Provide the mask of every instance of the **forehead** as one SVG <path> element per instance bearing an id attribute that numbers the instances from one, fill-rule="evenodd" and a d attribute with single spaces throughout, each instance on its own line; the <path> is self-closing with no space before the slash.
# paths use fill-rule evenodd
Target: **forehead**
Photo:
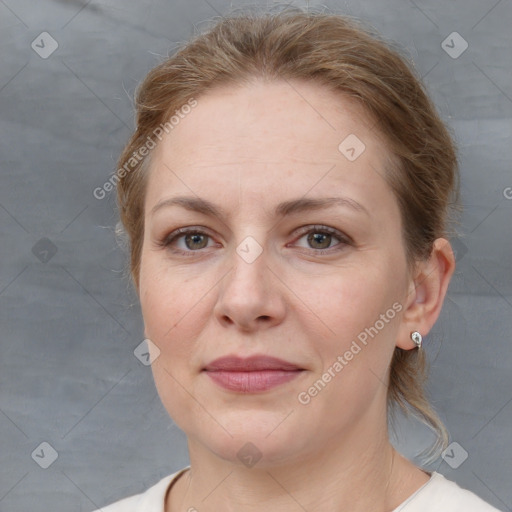
<path id="1" fill-rule="evenodd" d="M 218 87 L 197 98 L 197 106 L 181 118 L 154 151 L 146 198 L 146 211 L 161 198 L 174 192 L 194 194 L 228 202 L 234 191 L 239 195 L 243 188 L 244 196 L 268 203 L 275 194 L 281 197 L 303 195 L 313 196 L 339 191 L 357 201 L 370 202 L 391 192 L 384 179 L 385 165 L 391 156 L 381 135 L 375 128 L 375 123 L 359 104 L 318 84 L 310 82 L 286 81 L 267 83 L 257 81 L 249 85 Z"/>
<path id="2" fill-rule="evenodd" d="M 312 82 L 292 81 L 264 82 L 259 80 L 247 85 L 241 86 L 229 85 L 217 87 L 198 98 L 196 107 L 173 128 L 166 140 L 171 144 L 160 144 L 163 151 L 174 143 L 173 151 L 177 159 L 191 160 L 199 152 L 220 152 L 224 155 L 227 150 L 233 155 L 251 157 L 262 157 L 271 150 L 273 154 L 282 154 L 289 158 L 311 156 L 312 146 L 325 155 L 340 157 L 338 145 L 348 135 L 357 133 L 369 143 L 376 143 L 380 135 L 373 129 L 374 123 L 367 112 L 359 104 L 340 93 L 335 93 L 324 86 Z M 234 138 L 244 141 L 243 147 L 235 142 Z M 268 144 L 271 140 L 278 141 L 278 145 Z M 268 142 L 264 147 L 261 142 Z"/>

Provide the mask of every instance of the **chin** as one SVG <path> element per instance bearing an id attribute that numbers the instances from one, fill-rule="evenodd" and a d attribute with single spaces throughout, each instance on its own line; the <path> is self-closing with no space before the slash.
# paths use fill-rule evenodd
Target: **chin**
<path id="1" fill-rule="evenodd" d="M 209 447 L 212 452 L 218 457 L 233 464 L 241 467 L 261 469 L 268 469 L 285 464 L 290 463 L 292 459 L 297 456 L 297 447 L 288 443 L 287 445 L 282 439 L 278 440 L 263 439 L 245 438 L 247 439 L 235 438 L 228 443 L 223 443 L 219 446 L 215 444 Z"/>
<path id="2" fill-rule="evenodd" d="M 204 446 L 218 457 L 233 464 L 250 468 L 254 466 L 261 469 L 289 463 L 294 458 L 306 447 L 311 445 L 312 439 L 308 441 L 303 425 L 299 428 L 293 428 L 292 417 L 283 420 L 283 414 L 272 414 L 254 411 L 247 411 L 242 415 L 239 410 L 236 414 L 230 414 L 228 418 L 218 415 L 219 422 L 228 427 L 229 434 L 218 425 L 214 430 L 205 425 L 198 432 L 196 426 L 194 435 Z"/>

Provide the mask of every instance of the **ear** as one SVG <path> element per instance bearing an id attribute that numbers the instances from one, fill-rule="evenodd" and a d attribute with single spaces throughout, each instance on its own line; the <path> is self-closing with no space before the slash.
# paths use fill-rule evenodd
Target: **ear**
<path id="1" fill-rule="evenodd" d="M 417 331 L 424 337 L 429 332 L 439 316 L 450 280 L 455 268 L 455 258 L 450 244 L 444 237 L 435 240 L 429 259 L 418 263 L 410 282 L 400 326 L 396 345 L 405 350 L 412 349 L 416 347 L 410 336 L 412 332 Z"/>

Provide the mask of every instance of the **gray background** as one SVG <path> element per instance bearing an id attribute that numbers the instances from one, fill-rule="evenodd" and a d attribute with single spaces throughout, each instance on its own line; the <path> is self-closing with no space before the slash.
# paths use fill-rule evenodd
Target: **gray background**
<path id="1" fill-rule="evenodd" d="M 229 12 L 230 4 L 217 0 L 141 1 L 111 0 L 0 0 L 0 177 L 0 319 L 1 323 L 0 412 L 0 511 L 88 511 L 147 488 L 158 479 L 188 464 L 185 436 L 168 417 L 156 394 L 150 370 L 133 355 L 144 335 L 137 299 L 122 273 L 126 260 L 113 235 L 116 218 L 113 194 L 99 202 L 91 193 L 114 172 L 116 159 L 134 124 L 130 98 L 136 85 L 165 54 L 202 27 L 203 21 Z M 503 510 L 511 510 L 512 410 L 512 331 L 511 140 L 512 123 L 511 38 L 512 5 L 510 1 L 391 1 L 365 0 L 327 3 L 328 8 L 367 20 L 409 53 L 458 142 L 461 160 L 463 213 L 456 247 L 458 266 L 441 319 L 425 343 L 432 361 L 431 397 L 455 440 L 469 455 L 456 470 L 441 458 L 431 466 Z M 398 445 L 410 457 L 427 442 L 427 433 L 416 422 L 401 422 Z M 59 43 L 56 51 L 44 60 L 30 45 L 45 30 Z M 470 46 L 456 59 L 442 48 L 442 41 L 456 30 Z M 38 448 L 41 442 L 48 442 L 59 456 L 46 470 L 39 466 L 52 460 L 49 447 Z M 450 463 L 461 462 L 464 452 L 456 446 Z"/>

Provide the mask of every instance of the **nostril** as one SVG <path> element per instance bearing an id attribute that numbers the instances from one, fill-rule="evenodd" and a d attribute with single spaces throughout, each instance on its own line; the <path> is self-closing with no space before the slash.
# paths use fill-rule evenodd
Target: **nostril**
<path id="1" fill-rule="evenodd" d="M 223 320 L 228 324 L 234 324 L 234 321 L 227 315 L 223 315 Z"/>

